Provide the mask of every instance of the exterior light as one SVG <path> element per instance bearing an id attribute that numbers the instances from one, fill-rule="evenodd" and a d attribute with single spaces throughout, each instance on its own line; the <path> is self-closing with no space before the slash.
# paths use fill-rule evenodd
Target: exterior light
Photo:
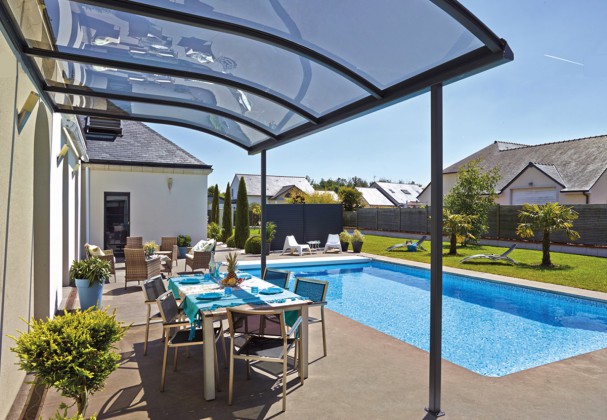
<path id="1" fill-rule="evenodd" d="M 57 156 L 57 162 L 59 163 L 60 160 L 67 154 L 69 150 L 69 146 L 66 144 L 64 144 L 59 153 Z"/>
<path id="2" fill-rule="evenodd" d="M 31 91 L 26 100 L 23 106 L 19 112 L 17 118 L 17 124 L 18 132 L 20 133 L 24 127 L 26 123 L 34 108 L 38 102 L 39 98 L 38 94 L 32 91 Z"/>
<path id="3" fill-rule="evenodd" d="M 167 184 L 169 191 L 170 192 L 172 188 L 173 182 L 173 178 L 171 177 L 170 176 L 167 180 Z"/>
<path id="4" fill-rule="evenodd" d="M 78 172 L 80 165 L 79 161 L 78 163 L 75 164 L 72 170 L 72 174 L 74 175 Z"/>

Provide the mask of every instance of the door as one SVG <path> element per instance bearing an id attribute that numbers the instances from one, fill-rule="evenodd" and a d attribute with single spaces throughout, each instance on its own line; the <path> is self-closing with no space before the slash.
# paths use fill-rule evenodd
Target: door
<path id="1" fill-rule="evenodd" d="M 130 234 L 130 193 L 116 193 L 104 192 L 104 249 L 112 249 L 117 256 L 124 256 L 124 247 L 126 243 L 126 239 Z"/>

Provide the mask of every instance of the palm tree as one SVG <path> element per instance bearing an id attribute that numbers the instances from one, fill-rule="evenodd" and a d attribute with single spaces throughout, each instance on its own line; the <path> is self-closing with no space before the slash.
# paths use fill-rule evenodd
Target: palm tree
<path id="1" fill-rule="evenodd" d="M 473 221 L 477 216 L 466 215 L 462 214 L 453 214 L 447 209 L 443 209 L 443 228 L 444 232 L 450 235 L 450 246 L 449 255 L 457 255 L 457 242 L 462 241 L 466 238 L 474 239 L 474 236 L 470 232 L 473 228 Z"/>
<path id="2" fill-rule="evenodd" d="M 580 236 L 577 231 L 572 230 L 573 224 L 572 222 L 578 218 L 578 213 L 570 207 L 563 206 L 558 203 L 547 203 L 542 205 L 532 204 L 524 204 L 522 209 L 519 213 L 519 219 L 522 221 L 517 225 L 516 233 L 523 238 L 534 237 L 534 230 L 539 230 L 543 231 L 542 247 L 543 253 L 541 266 L 552 266 L 550 255 L 550 236 L 552 232 L 564 231 L 568 238 L 572 240 L 578 239 Z"/>

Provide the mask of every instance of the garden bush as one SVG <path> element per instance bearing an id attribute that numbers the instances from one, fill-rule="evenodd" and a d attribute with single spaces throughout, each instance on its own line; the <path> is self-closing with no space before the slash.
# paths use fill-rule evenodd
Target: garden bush
<path id="1" fill-rule="evenodd" d="M 261 254 L 261 237 L 257 235 L 249 237 L 245 243 L 245 252 L 248 254 Z"/>

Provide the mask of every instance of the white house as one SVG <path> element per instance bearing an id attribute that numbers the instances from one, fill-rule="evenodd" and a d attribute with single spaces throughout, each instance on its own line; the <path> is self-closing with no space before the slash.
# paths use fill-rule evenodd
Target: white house
<path id="1" fill-rule="evenodd" d="M 364 207 L 393 207 L 395 206 L 379 189 L 375 188 L 355 187 L 360 193 L 361 191 Z"/>
<path id="2" fill-rule="evenodd" d="M 154 240 L 159 243 L 162 236 L 190 235 L 193 241 L 206 238 L 207 212 L 207 178 L 212 171 L 211 167 L 188 153 L 149 127 L 139 122 L 122 121 L 122 136 L 114 136 L 110 142 L 106 135 L 98 136 L 89 125 L 85 127 L 89 160 L 84 166 L 89 173 L 90 227 L 90 243 L 97 244 L 105 249 L 113 249 L 120 254 L 128 236 L 142 236 L 145 241 Z M 93 124 L 96 119 L 86 119 Z"/>
<path id="3" fill-rule="evenodd" d="M 314 193 L 314 189 L 305 177 L 287 176 L 281 176 L 267 175 L 266 180 L 266 187 L 267 203 L 273 204 L 285 202 L 285 198 L 290 198 L 289 191 L 293 191 L 296 189 L 305 193 L 310 194 Z M 231 191 L 233 206 L 235 207 L 240 179 L 244 178 L 247 190 L 249 205 L 256 203 L 261 204 L 261 175 L 245 174 L 235 174 L 231 186 Z"/>
<path id="4" fill-rule="evenodd" d="M 607 135 L 536 145 L 527 145 L 497 141 L 464 159 L 446 168 L 443 172 L 444 194 L 447 194 L 456 183 L 458 170 L 466 163 L 479 158 L 486 169 L 498 167 L 501 178 L 496 187 L 498 195 L 496 203 L 504 205 L 518 205 L 526 203 L 543 204 L 547 202 L 559 202 L 565 204 L 607 204 Z M 417 198 L 422 202 L 430 204 L 431 187 L 429 184 Z"/>
<path id="5" fill-rule="evenodd" d="M 406 184 L 382 182 L 373 182 L 370 188 L 375 188 L 381 192 L 393 205 L 400 207 L 411 207 L 418 204 L 417 196 L 421 193 L 422 190 L 420 186 L 416 184 Z"/>

